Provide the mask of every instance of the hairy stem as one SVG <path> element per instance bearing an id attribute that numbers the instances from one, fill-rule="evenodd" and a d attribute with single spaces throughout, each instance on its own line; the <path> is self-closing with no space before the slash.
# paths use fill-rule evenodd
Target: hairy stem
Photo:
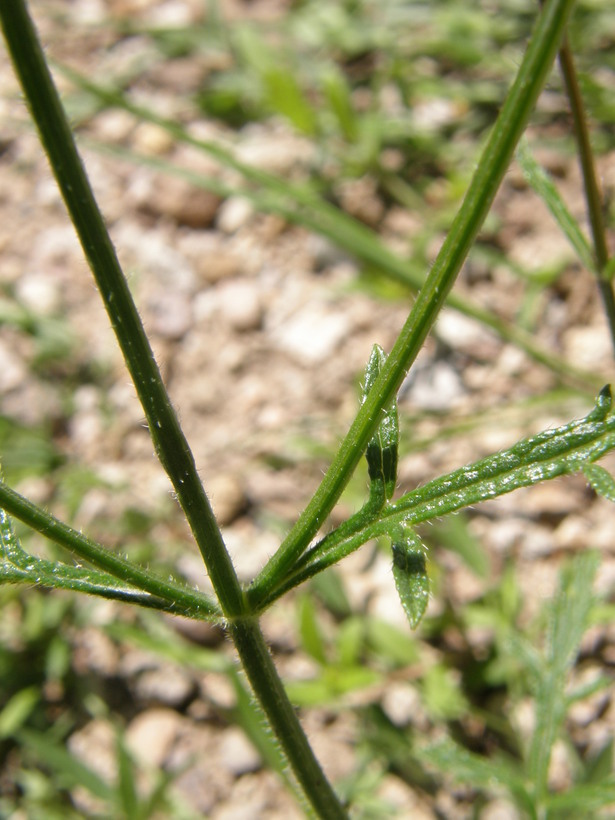
<path id="1" fill-rule="evenodd" d="M 76 148 L 74 140 L 35 31 L 23 0 L 4 0 L 0 4 L 0 17 L 11 56 L 58 184 L 94 276 L 146 416 L 157 454 L 170 479 L 190 525 L 206 565 L 241 660 L 258 699 L 277 734 L 297 778 L 317 813 L 324 818 L 344 818 L 345 812 L 316 759 L 280 681 L 257 624 L 248 616 L 245 597 L 196 470 L 195 462 L 168 396 L 142 324 Z"/>

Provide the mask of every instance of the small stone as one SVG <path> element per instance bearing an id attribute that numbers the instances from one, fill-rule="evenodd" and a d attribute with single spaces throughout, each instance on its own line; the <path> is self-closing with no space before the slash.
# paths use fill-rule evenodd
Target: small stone
<path id="1" fill-rule="evenodd" d="M 116 732 L 110 723 L 101 719 L 95 719 L 86 724 L 83 728 L 73 733 L 68 740 L 68 749 L 82 764 L 90 768 L 106 782 L 111 783 L 116 775 L 117 764 L 116 751 Z"/>
<path id="2" fill-rule="evenodd" d="M 164 764 L 171 750 L 183 723 L 183 718 L 175 710 L 163 708 L 154 708 L 143 712 L 133 719 L 126 730 L 126 742 L 127 746 L 134 756 L 144 764 L 160 769 Z"/>
<path id="3" fill-rule="evenodd" d="M 95 119 L 94 124 L 97 138 L 107 143 L 121 143 L 127 140 L 135 126 L 135 120 L 134 115 L 125 110 L 119 109 L 108 108 L 98 114 Z"/>
<path id="4" fill-rule="evenodd" d="M 479 816 L 480 820 L 518 820 L 521 816 L 514 804 L 504 798 L 498 798 L 489 802 L 480 812 Z"/>
<path id="5" fill-rule="evenodd" d="M 394 682 L 385 689 L 382 698 L 382 707 L 387 716 L 395 726 L 402 727 L 412 723 L 415 727 L 417 724 L 417 716 L 421 715 L 425 721 L 426 715 L 417 690 L 409 684 L 400 682 Z"/>
<path id="6" fill-rule="evenodd" d="M 435 329 L 435 334 L 453 350 L 465 353 L 479 359 L 483 360 L 491 358 L 498 344 L 496 336 L 477 321 L 456 311 L 444 308 L 439 315 Z"/>
<path id="7" fill-rule="evenodd" d="M 0 340 L 0 392 L 4 394 L 18 387 L 27 378 L 27 371 L 21 360 L 16 357 L 9 347 Z"/>
<path id="8" fill-rule="evenodd" d="M 222 284 L 217 293 L 218 307 L 223 317 L 233 329 L 243 332 L 255 330 L 261 327 L 263 316 L 263 311 L 259 292 L 256 283 L 245 280 L 237 280 Z"/>
<path id="9" fill-rule="evenodd" d="M 165 665 L 153 669 L 147 670 L 140 674 L 136 680 L 134 687 L 135 692 L 138 698 L 147 703 L 156 703 L 178 708 L 186 704 L 194 692 L 194 684 L 186 674 L 176 666 Z"/>
<path id="10" fill-rule="evenodd" d="M 117 672 L 119 661 L 119 653 L 116 645 L 103 631 L 91 627 L 77 632 L 73 654 L 73 666 L 77 674 L 82 675 L 93 672 L 105 677 L 113 677 Z"/>
<path id="11" fill-rule="evenodd" d="M 347 261 L 347 257 L 346 253 L 325 237 L 313 234 L 308 237 L 307 243 L 307 247 L 313 261 L 314 270 L 319 272 L 341 263 Z"/>
<path id="12" fill-rule="evenodd" d="M 176 341 L 182 338 L 190 329 L 192 322 L 192 309 L 187 295 L 176 291 L 165 291 L 150 299 L 148 304 L 150 319 L 149 324 L 153 333 L 163 338 Z"/>
<path id="13" fill-rule="evenodd" d="M 197 273 L 202 280 L 210 283 L 214 283 L 237 276 L 241 271 L 241 261 L 236 254 L 231 251 L 221 250 L 208 256 L 201 256 L 196 262 L 195 268 Z"/>
<path id="14" fill-rule="evenodd" d="M 247 502 L 243 488 L 240 482 L 236 477 L 229 475 L 215 475 L 208 481 L 207 490 L 218 522 L 221 526 L 226 526 L 236 519 L 245 509 Z"/>
<path id="15" fill-rule="evenodd" d="M 572 327 L 565 331 L 563 338 L 563 354 L 567 360 L 576 367 L 587 371 L 607 369 L 612 361 L 612 351 L 610 339 L 604 321 L 601 326 Z"/>
<path id="16" fill-rule="evenodd" d="M 259 126 L 252 126 L 243 130 L 244 141 L 239 147 L 237 154 L 239 160 L 260 169 L 281 175 L 287 176 L 299 167 L 307 165 L 312 159 L 314 152 L 314 147 L 310 140 L 304 139 L 285 129 L 281 129 L 277 133 Z"/>
<path id="17" fill-rule="evenodd" d="M 60 306 L 61 302 L 59 283 L 49 276 L 43 273 L 26 273 L 16 282 L 16 293 L 22 304 L 30 309 L 38 315 L 50 316 L 56 312 Z"/>
<path id="18" fill-rule="evenodd" d="M 384 205 L 378 194 L 376 181 L 372 178 L 367 176 L 357 180 L 345 181 L 339 185 L 336 192 L 339 198 L 341 207 L 350 215 L 374 228 L 381 220 L 384 214 Z"/>
<path id="19" fill-rule="evenodd" d="M 219 230 L 227 234 L 231 234 L 235 233 L 247 224 L 254 212 L 254 208 L 250 200 L 239 196 L 234 196 L 223 202 L 218 211 L 217 215 L 216 224 Z"/>
<path id="20" fill-rule="evenodd" d="M 402 388 L 402 392 L 412 406 L 425 410 L 443 411 L 451 409 L 465 395 L 465 390 L 459 374 L 448 361 L 441 360 L 433 362 L 430 366 L 412 371 Z"/>
<path id="21" fill-rule="evenodd" d="M 244 733 L 239 728 L 231 727 L 225 731 L 219 748 L 218 754 L 220 763 L 236 777 L 258 770 L 262 764 L 260 756 L 254 747 L 247 739 Z"/>
<path id="22" fill-rule="evenodd" d="M 310 366 L 326 360 L 334 353 L 338 346 L 349 333 L 350 329 L 348 317 L 343 312 L 334 312 L 333 307 L 311 303 L 301 308 L 272 331 L 275 344 L 301 363 Z"/>
<path id="23" fill-rule="evenodd" d="M 412 107 L 412 117 L 414 125 L 421 131 L 430 132 L 435 132 L 445 127 L 458 119 L 461 113 L 460 104 L 452 100 L 444 98 L 433 98 L 417 101 Z"/>
<path id="24" fill-rule="evenodd" d="M 132 135 L 132 146 L 136 151 L 149 156 L 161 156 L 171 151 L 174 141 L 171 135 L 165 130 L 159 126 L 148 122 L 142 122 L 137 127 Z"/>
<path id="25" fill-rule="evenodd" d="M 142 182 L 141 187 L 132 192 L 136 198 L 138 207 L 145 213 L 157 217 L 171 217 L 177 224 L 196 229 L 208 228 L 212 224 L 221 201 L 218 196 L 204 189 L 195 187 L 185 180 L 169 176 L 157 175 L 147 178 L 147 183 Z"/>

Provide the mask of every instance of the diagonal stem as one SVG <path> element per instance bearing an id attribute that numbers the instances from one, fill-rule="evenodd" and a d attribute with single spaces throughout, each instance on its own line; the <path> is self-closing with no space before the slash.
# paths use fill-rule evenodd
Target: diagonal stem
<path id="1" fill-rule="evenodd" d="M 317 491 L 277 552 L 260 573 L 249 591 L 250 601 L 258 605 L 278 579 L 286 574 L 316 534 L 340 496 L 377 426 L 383 409 L 389 405 L 414 361 L 452 286 L 489 210 L 557 52 L 573 0 L 548 0 L 539 18 L 518 73 L 489 138 L 460 210 L 426 280 L 417 297 L 409 316 L 374 385 L 351 427 Z"/>

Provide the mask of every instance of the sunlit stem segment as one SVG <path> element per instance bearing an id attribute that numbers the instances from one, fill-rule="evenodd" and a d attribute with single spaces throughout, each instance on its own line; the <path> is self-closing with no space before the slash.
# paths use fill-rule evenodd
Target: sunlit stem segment
<path id="1" fill-rule="evenodd" d="M 540 16 L 517 76 L 490 136 L 460 210 L 392 350 L 316 493 L 281 546 L 256 579 L 249 591 L 249 599 L 252 604 L 260 604 L 281 577 L 285 576 L 316 534 L 337 501 L 359 461 L 380 421 L 383 409 L 389 405 L 414 361 L 450 290 L 489 210 L 559 47 L 568 16 L 573 6 L 573 0 L 548 0 Z"/>

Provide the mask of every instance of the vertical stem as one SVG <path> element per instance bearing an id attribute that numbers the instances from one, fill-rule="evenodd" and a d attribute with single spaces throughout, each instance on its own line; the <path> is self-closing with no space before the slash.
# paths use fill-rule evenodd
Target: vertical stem
<path id="1" fill-rule="evenodd" d="M 92 271 L 146 416 L 158 457 L 169 476 L 196 539 L 246 673 L 308 799 L 320 817 L 341 820 L 346 814 L 333 789 L 322 772 L 280 680 L 256 619 L 249 616 L 246 600 L 197 472 L 193 456 L 166 391 L 145 332 L 76 148 L 74 140 L 24 0 L 0 0 L 0 18 L 8 48 L 58 184 Z"/>
<path id="2" fill-rule="evenodd" d="M 615 353 L 615 298 L 611 280 L 606 277 L 605 273 L 609 257 L 602 207 L 602 199 L 598 183 L 587 120 L 572 53 L 566 37 L 558 54 L 558 59 L 571 110 L 574 134 L 576 139 L 592 236 L 598 276 L 598 284 L 609 326 L 613 348 Z"/>

